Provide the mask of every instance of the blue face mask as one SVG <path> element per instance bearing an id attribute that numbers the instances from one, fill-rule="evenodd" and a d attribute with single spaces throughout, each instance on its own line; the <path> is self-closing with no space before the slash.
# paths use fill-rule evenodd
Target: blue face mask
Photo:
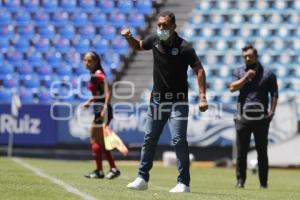
<path id="1" fill-rule="evenodd" d="M 165 41 L 169 39 L 170 35 L 170 30 L 161 30 L 157 29 L 157 34 L 160 40 Z"/>

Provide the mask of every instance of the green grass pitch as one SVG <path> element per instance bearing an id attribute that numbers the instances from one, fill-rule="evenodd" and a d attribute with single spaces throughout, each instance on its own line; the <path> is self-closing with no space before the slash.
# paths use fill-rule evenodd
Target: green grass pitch
<path id="1" fill-rule="evenodd" d="M 191 167 L 191 193 L 187 194 L 171 194 L 167 191 L 176 184 L 177 171 L 175 167 L 165 167 L 155 164 L 151 172 L 151 178 L 148 191 L 133 191 L 126 188 L 127 183 L 136 177 L 137 163 L 117 162 L 122 174 L 120 177 L 114 180 L 96 179 L 87 179 L 82 176 L 94 168 L 94 163 L 91 161 L 71 161 L 22 158 L 22 160 L 34 167 L 39 169 L 44 173 L 52 177 L 59 179 L 85 193 L 102 200 L 133 200 L 137 199 L 146 200 L 155 200 L 159 199 L 168 200 L 182 200 L 186 199 L 191 200 L 300 200 L 300 169 L 295 169 L 291 170 L 285 169 L 270 169 L 269 180 L 269 187 L 267 190 L 259 189 L 259 185 L 257 175 L 252 175 L 249 170 L 248 177 L 245 189 L 235 189 L 234 168 L 207 168 Z M 81 198 L 67 191 L 63 188 L 53 183 L 49 180 L 38 176 L 34 173 L 10 159 L 1 157 L 0 160 L 0 200 L 12 199 L 29 200 L 41 199 L 46 200 L 61 199 L 66 200 L 81 199 Z M 104 165 L 106 171 L 108 170 L 107 165 Z"/>

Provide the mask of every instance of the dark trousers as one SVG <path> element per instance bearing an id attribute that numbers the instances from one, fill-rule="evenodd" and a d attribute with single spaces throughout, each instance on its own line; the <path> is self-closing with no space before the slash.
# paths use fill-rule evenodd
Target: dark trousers
<path id="1" fill-rule="evenodd" d="M 247 120 L 243 118 L 239 119 L 235 119 L 236 137 L 237 152 L 236 175 L 237 180 L 241 181 L 244 183 L 246 179 L 247 161 L 247 155 L 249 148 L 251 135 L 253 132 L 255 141 L 255 146 L 258 156 L 259 179 L 261 185 L 267 185 L 268 175 L 268 156 L 267 152 L 268 138 L 268 134 L 270 121 L 268 118 L 264 118 L 261 120 Z"/>

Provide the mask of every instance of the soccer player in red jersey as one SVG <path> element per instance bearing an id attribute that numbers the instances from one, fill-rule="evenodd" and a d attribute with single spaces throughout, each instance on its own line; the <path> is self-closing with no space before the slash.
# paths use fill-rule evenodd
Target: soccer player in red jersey
<path id="1" fill-rule="evenodd" d="M 104 175 L 102 163 L 102 152 L 103 152 L 110 166 L 110 170 L 106 176 L 107 179 L 112 179 L 118 177 L 120 173 L 116 166 L 113 158 L 110 151 L 105 149 L 104 138 L 104 125 L 108 125 L 113 117 L 112 111 L 112 107 L 110 103 L 111 96 L 111 92 L 109 84 L 107 83 L 105 73 L 101 65 L 101 60 L 98 54 L 92 51 L 88 51 L 84 56 L 84 64 L 86 68 L 90 71 L 91 77 L 90 81 L 88 86 L 92 93 L 93 97 L 83 104 L 84 109 L 90 107 L 88 106 L 93 106 L 94 115 L 94 119 L 92 123 L 91 134 L 91 148 L 96 164 L 97 168 L 92 172 L 84 176 L 90 178 L 104 178 Z"/>

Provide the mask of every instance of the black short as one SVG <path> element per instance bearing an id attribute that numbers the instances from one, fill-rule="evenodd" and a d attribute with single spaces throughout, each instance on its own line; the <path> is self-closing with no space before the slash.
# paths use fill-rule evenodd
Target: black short
<path id="1" fill-rule="evenodd" d="M 101 124 L 106 123 L 104 124 L 109 125 L 110 122 L 113 118 L 113 113 L 112 106 L 109 104 L 107 108 L 107 111 L 104 117 L 104 119 L 103 121 L 100 117 L 101 110 L 100 112 L 95 112 L 94 115 L 94 123 L 97 124 Z"/>

